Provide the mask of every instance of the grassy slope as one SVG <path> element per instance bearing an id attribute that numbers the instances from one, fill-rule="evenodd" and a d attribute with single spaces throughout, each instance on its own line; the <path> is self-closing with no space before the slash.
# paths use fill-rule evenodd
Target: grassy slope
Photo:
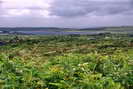
<path id="1" fill-rule="evenodd" d="M 0 59 L 0 87 L 4 89 L 132 89 L 133 87 L 133 59 L 132 61 L 133 55 L 133 38 L 125 35 L 110 35 L 106 36 L 18 36 L 17 38 L 13 36 L 8 36 L 10 37 L 4 36 L 0 37 L 1 42 L 5 41 L 8 44 L 0 47 L 0 54 L 1 52 Z"/>

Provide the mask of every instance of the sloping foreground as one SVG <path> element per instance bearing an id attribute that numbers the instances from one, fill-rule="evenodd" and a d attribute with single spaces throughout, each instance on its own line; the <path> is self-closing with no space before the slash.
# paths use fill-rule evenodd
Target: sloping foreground
<path id="1" fill-rule="evenodd" d="M 69 54 L 62 56 L 58 56 L 44 63 L 39 67 L 34 66 L 34 62 L 32 61 L 28 63 L 24 63 L 23 60 L 19 59 L 20 58 L 9 59 L 8 56 L 2 55 L 1 54 L 0 61 L 0 89 L 51 89 L 132 89 L 133 87 L 133 60 L 129 57 L 124 54 L 120 53 L 117 53 L 111 56 L 103 55 L 101 55 L 97 53 L 92 53 L 83 55 L 79 54 Z"/>
<path id="2" fill-rule="evenodd" d="M 0 46 L 0 89 L 133 89 L 133 40 L 132 36 L 122 35 L 114 35 L 106 34 L 108 35 L 92 36 L 49 36 L 50 37 L 44 36 L 18 36 L 14 37 L 8 36 L 1 36 L 0 41 L 7 44 Z"/>

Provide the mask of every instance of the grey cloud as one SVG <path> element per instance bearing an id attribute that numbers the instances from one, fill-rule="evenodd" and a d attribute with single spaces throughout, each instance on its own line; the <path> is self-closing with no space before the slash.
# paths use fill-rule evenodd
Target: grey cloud
<path id="1" fill-rule="evenodd" d="M 131 7 L 133 4 L 131 4 L 131 2 L 133 2 L 133 1 L 129 2 L 131 1 L 129 0 L 130 1 L 125 0 L 124 2 L 124 0 L 120 2 L 112 1 L 100 1 L 96 0 L 94 1 L 90 0 L 92 1 L 88 0 L 65 0 L 67 1 L 63 0 L 55 0 L 52 4 L 50 10 L 51 14 L 50 12 L 50 15 L 54 15 L 64 17 L 71 17 L 84 16 L 89 14 L 100 15 L 108 15 L 121 14 L 132 10 L 132 7 Z"/>
<path id="2" fill-rule="evenodd" d="M 5 9 L 9 10 L 12 9 L 23 10 L 23 9 L 36 10 L 45 10 L 46 8 L 34 6 L 30 7 L 26 7 L 16 8 L 10 8 L 12 7 L 8 8 L 2 8 Z"/>
<path id="3" fill-rule="evenodd" d="M 0 5 L 0 26 L 19 26 L 21 27 L 26 26 L 31 27 L 35 26 L 39 26 L 44 27 L 42 26 L 65 27 L 86 27 L 105 26 L 110 26 L 133 25 L 133 0 L 110 0 L 50 0 L 55 2 L 50 3 L 50 7 L 48 10 L 45 6 L 41 5 L 30 5 L 29 8 L 27 4 L 27 6 L 20 6 L 20 7 L 16 5 L 18 7 L 12 7 L 8 6 L 6 7 L 2 7 L 2 2 Z M 24 9 L 28 10 L 31 12 L 28 14 L 24 14 L 17 16 L 10 16 L 10 15 L 8 12 L 11 10 L 9 9 L 14 9 L 20 12 Z M 45 9 L 46 9 L 46 11 L 50 12 L 50 14 L 49 18 L 44 18 L 41 11 L 40 10 L 45 11 Z M 9 16 L 4 17 L 4 15 L 9 15 Z M 55 17 L 58 16 L 62 18 Z M 8 5 L 6 4 L 5 4 L 3 5 Z M 18 13 L 16 12 L 15 12 L 13 13 Z M 23 0 L 25 1 L 27 0 Z"/>
<path id="4" fill-rule="evenodd" d="M 26 9 L 37 10 L 44 10 L 46 8 L 35 6 L 30 7 L 24 8 Z"/>
<path id="5" fill-rule="evenodd" d="M 89 12 L 93 12 L 94 10 L 99 9 L 92 4 L 94 3 L 91 4 L 90 2 L 89 4 L 87 0 L 75 0 L 77 1 L 73 0 L 66 0 L 68 1 L 60 0 L 54 0 L 56 1 L 52 4 L 50 9 L 51 15 L 63 16 L 67 17 L 80 16 L 85 15 Z"/>
<path id="6" fill-rule="evenodd" d="M 0 0 L 0 4 L 4 3 L 2 2 L 4 1 Z"/>
<path id="7" fill-rule="evenodd" d="M 0 15 L 4 14 L 3 13 L 3 11 L 2 7 L 3 1 L 0 0 Z"/>
<path id="8" fill-rule="evenodd" d="M 0 10 L 1 8 L 3 3 L 4 2 L 0 0 Z"/>

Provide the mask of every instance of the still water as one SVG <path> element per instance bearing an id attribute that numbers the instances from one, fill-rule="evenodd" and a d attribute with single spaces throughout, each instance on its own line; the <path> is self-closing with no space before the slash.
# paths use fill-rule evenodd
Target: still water
<path id="1" fill-rule="evenodd" d="M 18 31 L 18 32 L 26 34 L 40 35 L 63 35 L 76 34 L 86 35 L 87 34 L 91 35 L 94 34 L 104 33 L 104 31 L 74 31 L 70 32 L 64 31 Z"/>

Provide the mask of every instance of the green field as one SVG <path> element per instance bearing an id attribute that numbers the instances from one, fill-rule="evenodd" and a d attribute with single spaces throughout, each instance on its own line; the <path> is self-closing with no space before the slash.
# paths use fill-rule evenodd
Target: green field
<path id="1" fill-rule="evenodd" d="M 1 43 L 0 50 L 0 89 L 133 89 L 133 37 L 128 35 L 108 34 L 103 34 L 99 35 L 81 35 L 47 36 L 40 36 L 30 35 L 32 36 L 25 35 L 17 36 L 11 35 L 7 36 L 1 35 L 0 38 L 0 45 Z"/>

